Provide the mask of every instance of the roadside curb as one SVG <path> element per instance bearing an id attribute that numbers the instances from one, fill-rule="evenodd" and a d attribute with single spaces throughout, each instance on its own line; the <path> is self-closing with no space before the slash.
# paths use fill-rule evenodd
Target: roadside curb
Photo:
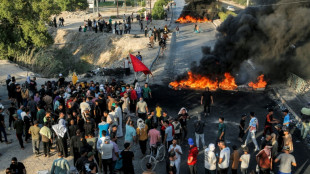
<path id="1" fill-rule="evenodd" d="M 295 118 L 298 122 L 301 122 L 301 119 L 293 109 L 289 106 L 287 102 L 280 94 L 275 88 L 272 88 L 272 90 L 277 98 L 281 101 L 281 102 L 289 111 Z"/>

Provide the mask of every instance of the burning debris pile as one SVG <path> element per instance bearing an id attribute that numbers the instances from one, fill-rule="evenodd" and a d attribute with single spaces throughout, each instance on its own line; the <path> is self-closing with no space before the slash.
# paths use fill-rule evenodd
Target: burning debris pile
<path id="1" fill-rule="evenodd" d="M 246 9 L 239 13 L 236 17 L 230 16 L 217 28 L 220 34 L 216 43 L 213 49 L 206 47 L 202 48 L 203 55 L 199 65 L 193 65 L 189 74 L 180 75 L 175 82 L 172 82 L 171 86 L 177 82 L 180 83 L 180 86 L 189 84 L 182 82 L 191 79 L 190 74 L 194 77 L 210 79 L 218 84 L 224 80 L 226 73 L 235 74 L 246 74 L 246 71 L 240 71 L 241 64 L 248 60 L 250 60 L 261 67 L 260 74 L 264 74 L 272 81 L 281 81 L 286 79 L 288 73 L 291 72 L 305 78 L 310 78 L 310 58 L 308 58 L 310 47 L 310 17 L 310 2 L 291 3 L 291 0 L 283 0 L 278 3 L 283 5 L 275 5 L 260 7 L 251 7 Z M 256 83 L 250 83 L 256 79 L 247 79 L 247 85 L 254 88 L 259 88 L 267 84 L 264 79 L 264 76 L 259 76 Z"/>
<path id="2" fill-rule="evenodd" d="M 214 10 L 219 3 L 214 0 L 205 0 L 191 1 L 185 0 L 188 1 L 188 5 L 185 6 L 180 16 L 175 22 L 178 23 L 200 23 L 207 22 L 211 21 L 208 19 L 213 19 L 217 14 L 217 10 Z"/>

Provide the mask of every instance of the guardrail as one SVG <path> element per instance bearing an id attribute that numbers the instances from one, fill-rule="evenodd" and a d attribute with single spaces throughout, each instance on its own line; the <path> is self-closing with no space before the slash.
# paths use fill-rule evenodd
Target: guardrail
<path id="1" fill-rule="evenodd" d="M 149 68 L 149 69 L 151 72 L 154 64 L 157 60 L 159 58 L 161 47 L 159 47 L 156 57 L 154 58 Z M 171 8 L 171 16 L 170 21 L 168 25 L 170 27 L 173 20 L 174 15 L 173 8 Z M 146 82 L 147 84 L 149 81 L 149 75 L 147 75 Z"/>

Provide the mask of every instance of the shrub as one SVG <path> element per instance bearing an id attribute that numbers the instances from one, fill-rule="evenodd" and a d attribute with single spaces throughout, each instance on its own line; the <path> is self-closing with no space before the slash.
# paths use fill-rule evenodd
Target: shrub
<path id="1" fill-rule="evenodd" d="M 224 12 L 219 12 L 218 15 L 220 19 L 222 22 L 226 20 L 228 16 L 233 15 L 231 16 L 236 16 L 237 14 L 231 11 L 228 11 Z"/>
<path id="2" fill-rule="evenodd" d="M 165 11 L 163 7 L 163 6 L 168 4 L 168 1 L 166 0 L 159 0 L 157 1 L 156 1 L 152 10 L 152 15 L 153 19 L 163 19 L 164 17 Z"/>

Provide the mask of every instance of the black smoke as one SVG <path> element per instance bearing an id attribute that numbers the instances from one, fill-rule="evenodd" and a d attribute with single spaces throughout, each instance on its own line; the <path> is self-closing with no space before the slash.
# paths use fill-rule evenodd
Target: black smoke
<path id="1" fill-rule="evenodd" d="M 286 78 L 289 72 L 294 73 L 304 78 L 310 78 L 310 58 L 309 54 L 310 48 L 310 2 L 299 2 L 296 0 L 283 0 L 274 5 L 266 5 L 249 7 L 239 13 L 236 17 L 230 16 L 217 28 L 220 34 L 213 50 L 203 46 L 203 57 L 198 65 L 193 65 L 191 69 L 194 73 L 200 74 L 214 78 L 222 77 L 225 72 L 233 73 L 239 70 L 242 63 L 250 58 L 254 63 L 263 67 L 263 71 L 271 80 L 282 80 Z"/>

